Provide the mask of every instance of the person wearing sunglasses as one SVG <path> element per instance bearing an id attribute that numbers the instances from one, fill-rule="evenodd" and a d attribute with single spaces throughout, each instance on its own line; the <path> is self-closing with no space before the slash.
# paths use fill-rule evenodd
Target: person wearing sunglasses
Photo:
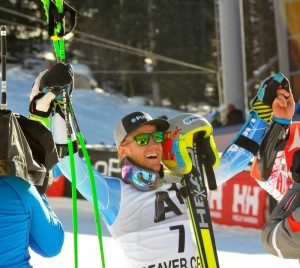
<path id="1" fill-rule="evenodd" d="M 133 112 L 123 118 L 114 131 L 114 137 L 116 145 L 118 149 L 118 156 L 121 160 L 120 165 L 122 168 L 122 178 L 127 183 L 131 183 L 137 189 L 143 191 L 156 188 L 159 178 L 162 178 L 163 167 L 161 163 L 162 157 L 162 146 L 161 144 L 164 140 L 164 133 L 168 128 L 170 124 L 167 120 L 159 118 L 153 120 L 150 115 L 143 112 Z M 135 169 L 143 170 L 142 172 L 138 171 L 134 174 Z"/>
<path id="2" fill-rule="evenodd" d="M 99 210 L 111 234 L 120 244 L 125 254 L 127 261 L 122 267 L 136 268 L 179 267 L 200 267 L 199 259 L 188 214 L 184 195 L 181 191 L 182 186 L 180 174 L 175 175 L 162 165 L 162 160 L 165 153 L 163 149 L 163 143 L 170 126 L 171 120 L 159 118 L 154 119 L 148 114 L 142 111 L 136 111 L 122 117 L 114 131 L 114 138 L 120 160 L 121 178 L 117 178 L 104 175 L 94 168 L 94 172 Z M 60 101 L 61 95 L 59 88 L 59 83 L 56 83 L 56 91 L 52 91 L 42 77 L 41 82 L 36 81 L 34 88 L 40 90 L 31 93 L 30 104 L 30 117 L 35 120 L 48 121 L 50 116 L 52 120 L 51 128 L 59 153 L 59 161 L 58 166 L 61 171 L 71 181 L 70 161 L 67 148 L 67 132 L 64 115 L 65 111 Z M 93 203 L 92 192 L 87 167 L 84 161 L 78 154 L 76 138 L 72 133 L 76 171 L 76 187 L 85 198 Z M 258 106 L 263 107 L 263 114 L 253 110 L 251 116 L 242 132 L 249 133 L 250 139 L 252 134 L 251 130 L 257 121 L 264 122 L 259 129 L 263 129 L 267 126 L 267 122 L 260 118 L 264 115 L 267 121 L 272 114 L 272 107 L 262 103 L 265 90 L 259 95 L 260 101 Z M 236 170 L 228 170 L 229 164 L 220 168 L 225 175 L 219 178 L 219 184 L 230 178 Z M 201 123 L 206 128 L 212 128 L 206 120 L 195 121 L 200 117 L 190 117 L 185 123 L 190 127 L 195 122 Z M 54 80 L 58 75 L 55 71 L 55 64 L 49 71 Z M 232 154 L 237 145 L 232 143 L 228 151 Z M 270 98 L 272 103 L 277 97 L 275 93 Z M 284 91 L 279 94 L 283 96 L 289 94 Z M 176 154 L 170 155 L 172 162 Z M 262 130 L 257 139 L 261 138 L 263 132 Z M 245 155 L 246 151 L 242 150 L 241 154 Z M 242 163 L 238 163 L 240 169 Z M 175 132 L 181 130 L 176 128 Z M 257 105 L 256 101 L 252 106 Z"/>

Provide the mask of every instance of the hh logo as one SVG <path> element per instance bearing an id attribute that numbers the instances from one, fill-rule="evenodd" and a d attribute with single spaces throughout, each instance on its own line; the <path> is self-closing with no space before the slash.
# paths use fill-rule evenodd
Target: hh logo
<path id="1" fill-rule="evenodd" d="M 242 171 L 227 182 L 219 186 L 217 190 L 209 192 L 209 203 L 212 220 L 216 223 L 228 225 L 237 225 L 245 227 L 257 228 L 261 229 L 265 222 L 265 216 L 267 215 L 266 208 L 267 201 L 268 196 L 267 192 L 260 188 L 260 187 L 255 180 L 250 177 L 250 172 Z"/>
<path id="2" fill-rule="evenodd" d="M 233 191 L 233 200 L 232 209 L 233 213 L 237 213 L 246 215 L 250 215 L 257 216 L 259 211 L 259 199 L 260 187 L 258 186 L 242 185 L 238 184 L 234 184 Z"/>

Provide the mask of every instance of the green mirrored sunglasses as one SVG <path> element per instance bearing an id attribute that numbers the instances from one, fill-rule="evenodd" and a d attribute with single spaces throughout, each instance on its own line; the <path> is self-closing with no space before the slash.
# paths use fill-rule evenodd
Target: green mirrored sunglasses
<path id="1" fill-rule="evenodd" d="M 145 146 L 149 144 L 151 135 L 152 137 L 156 143 L 160 143 L 163 142 L 164 138 L 164 132 L 162 131 L 154 131 L 156 132 L 148 133 L 142 133 L 137 135 L 131 139 L 126 141 L 124 145 L 125 145 L 134 140 L 135 141 L 137 145 L 141 146 Z"/>

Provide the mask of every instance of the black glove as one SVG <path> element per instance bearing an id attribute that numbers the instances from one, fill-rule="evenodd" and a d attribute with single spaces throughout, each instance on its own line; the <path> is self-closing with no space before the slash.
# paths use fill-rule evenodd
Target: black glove
<path id="1" fill-rule="evenodd" d="M 40 73 L 36 79 L 31 91 L 30 98 L 29 112 L 32 114 L 43 117 L 49 117 L 53 107 L 58 104 L 63 112 L 64 110 L 62 104 L 63 96 L 62 92 L 65 88 L 71 97 L 73 88 L 73 71 L 71 65 L 62 63 L 55 63 L 51 68 Z"/>
<path id="2" fill-rule="evenodd" d="M 269 123 L 270 123 L 272 114 L 272 104 L 274 100 L 277 96 L 277 90 L 281 85 L 286 91 L 290 92 L 290 85 L 288 79 L 281 73 L 277 73 L 273 75 L 266 78 L 261 84 L 256 96 L 252 99 L 250 109 L 256 111 L 259 117 L 265 121 Z"/>
<path id="3" fill-rule="evenodd" d="M 273 75 L 266 78 L 262 83 L 260 87 L 254 100 L 258 99 L 261 102 L 270 106 L 272 106 L 272 104 L 274 100 L 277 96 L 277 88 L 278 90 L 281 85 L 285 90 L 289 92 L 291 91 L 290 86 L 289 80 L 281 73 L 277 73 Z"/>

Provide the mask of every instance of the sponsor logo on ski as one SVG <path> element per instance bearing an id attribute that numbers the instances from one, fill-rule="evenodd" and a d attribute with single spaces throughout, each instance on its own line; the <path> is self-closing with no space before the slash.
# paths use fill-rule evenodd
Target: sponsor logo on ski
<path id="1" fill-rule="evenodd" d="M 206 210 L 205 206 L 204 201 L 207 197 L 206 189 L 204 187 L 203 188 L 204 184 L 203 178 L 200 177 L 202 176 L 196 177 L 192 175 L 191 177 L 190 175 L 190 187 L 192 188 L 193 198 L 194 205 L 195 211 L 199 217 L 198 222 L 200 228 L 209 228 L 209 225 L 207 221 L 206 221 L 208 216 Z M 193 165 L 197 167 L 198 165 L 197 161 L 196 156 L 194 153 L 190 153 L 190 155 L 192 159 Z"/>

